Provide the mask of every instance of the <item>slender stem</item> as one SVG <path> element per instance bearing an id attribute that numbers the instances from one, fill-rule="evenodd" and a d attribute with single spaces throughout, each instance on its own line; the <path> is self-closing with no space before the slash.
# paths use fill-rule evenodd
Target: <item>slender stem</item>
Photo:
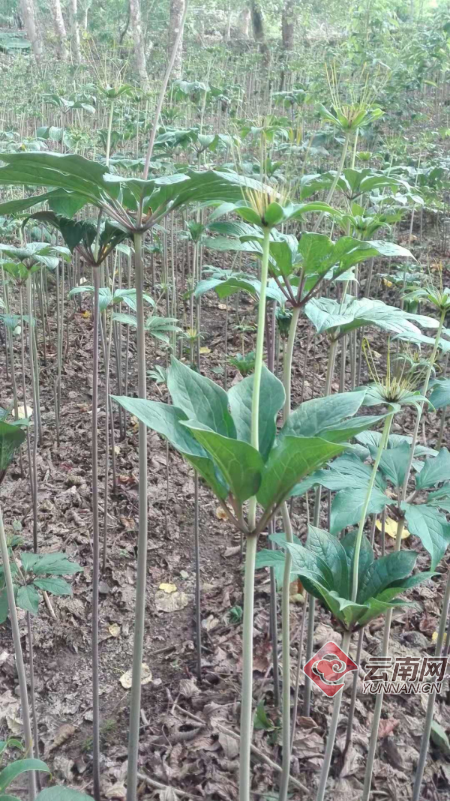
<path id="1" fill-rule="evenodd" d="M 288 792 L 291 750 L 291 691 L 290 656 L 290 581 L 292 558 L 290 553 L 286 548 L 282 594 L 282 649 L 283 671 L 282 710 L 282 772 L 280 784 L 279 801 L 286 801 Z M 293 354 L 300 308 L 293 309 L 293 314 L 291 319 L 287 344 L 284 355 L 283 374 L 283 381 L 286 397 L 283 412 L 283 424 L 287 421 L 291 408 L 291 378 Z M 281 509 L 286 540 L 287 544 L 293 542 L 293 535 L 290 517 L 286 502 L 284 502 Z"/>
<path id="2" fill-rule="evenodd" d="M 172 51 L 166 73 L 164 77 L 154 116 L 154 120 L 149 142 L 145 162 L 143 177 L 147 181 L 151 157 L 158 128 L 160 116 L 168 83 L 176 58 L 179 46 L 182 38 L 188 7 L 188 0 L 184 1 L 184 10 L 177 36 L 174 42 Z"/>
<path id="3" fill-rule="evenodd" d="M 343 688 L 335 697 L 332 716 L 327 740 L 325 753 L 321 773 L 319 786 L 316 801 L 323 801 L 325 794 L 329 771 L 336 737 L 343 692 Z M 345 630 L 343 637 L 342 644 L 342 649 L 346 654 L 349 648 L 351 633 Z"/>
<path id="4" fill-rule="evenodd" d="M 22 711 L 26 755 L 33 757 L 33 742 L 27 686 L 27 682 L 20 635 L 19 623 L 15 601 L 14 588 L 9 559 L 7 542 L 3 524 L 2 512 L 0 508 L 0 550 L 2 561 L 12 631 L 19 684 L 19 688 Z M 36 780 L 34 771 L 29 772 L 29 795 L 30 801 L 34 801 L 36 794 Z"/>
<path id="5" fill-rule="evenodd" d="M 434 707 L 436 695 L 435 688 L 429 696 L 423 734 L 422 735 L 419 759 L 414 783 L 412 801 L 420 801 L 421 795 L 421 787 L 425 768 L 434 713 Z M 445 632 L 450 602 L 450 572 L 449 572 L 446 585 L 442 607 L 435 652 L 436 657 L 441 657 L 444 642 Z"/>
<path id="6" fill-rule="evenodd" d="M 386 417 L 376 456 L 373 466 L 362 511 L 356 538 L 353 565 L 352 589 L 351 602 L 356 602 L 358 592 L 359 576 L 359 559 L 363 535 L 363 532 L 369 505 L 379 465 L 383 451 L 387 443 L 394 415 L 394 412 L 390 412 Z"/>
<path id="7" fill-rule="evenodd" d="M 380 693 L 377 697 L 372 725 L 371 736 L 366 766 L 362 801 L 368 801 L 370 792 L 373 768 L 377 744 L 379 724 L 384 697 L 384 693 Z M 403 485 L 399 498 L 399 504 L 406 499 L 408 483 L 424 405 L 423 401 L 418 407 L 407 468 Z M 422 389 L 422 396 L 426 396 L 433 366 L 437 352 L 445 318 L 445 311 L 442 311 L 439 326 L 437 330 L 433 350 L 429 362 Z M 428 738 L 425 738 L 425 746 L 423 738 L 414 788 L 414 793 L 420 793 L 420 789 L 426 757 L 426 752 L 428 745 Z M 382 656 L 388 656 L 389 640 L 392 621 L 392 608 L 386 613 L 383 643 L 383 651 Z M 396 536 L 395 551 L 399 551 L 401 546 L 401 538 L 404 526 L 404 519 L 400 518 L 398 524 Z M 428 725 L 431 731 L 430 710 L 430 705 L 427 710 L 425 725 L 424 738 Z"/>
<path id="8" fill-rule="evenodd" d="M 111 137 L 113 121 L 114 105 L 114 99 L 112 99 L 110 103 L 110 110 L 108 123 L 107 138 L 106 147 L 105 162 L 107 167 L 109 167 L 110 158 L 111 142 Z"/>
<path id="9" fill-rule="evenodd" d="M 100 722 L 99 699 L 99 585 L 100 563 L 99 502 L 98 469 L 98 384 L 99 362 L 99 297 L 100 279 L 99 268 L 94 266 L 93 271 L 94 294 L 93 299 L 93 372 L 92 395 L 92 501 L 93 527 L 93 567 L 92 590 L 92 691 L 93 713 L 93 768 L 94 796 L 96 801 L 100 800 Z"/>
<path id="10" fill-rule="evenodd" d="M 29 334 L 29 349 L 30 371 L 32 390 L 32 405 L 34 417 L 34 431 L 32 455 L 32 462 L 29 466 L 33 473 L 33 484 L 34 488 L 33 499 L 33 548 L 36 553 L 38 548 L 37 507 L 37 494 L 38 490 L 37 471 L 37 449 L 38 437 L 40 437 L 39 418 L 37 405 L 36 378 L 34 359 L 34 351 L 33 342 L 34 330 L 33 326 L 37 323 L 33 314 L 32 293 L 32 285 L 31 276 L 29 276 L 27 282 L 27 302 L 29 318 L 28 328 Z"/>
<path id="11" fill-rule="evenodd" d="M 247 537 L 244 586 L 243 647 L 242 688 L 240 731 L 241 741 L 239 787 L 239 801 L 250 801 L 251 779 L 251 765 L 250 761 L 251 751 L 253 705 L 252 700 L 253 674 L 253 626 L 254 604 L 254 579 L 257 543 L 257 537 L 255 533 L 256 519 L 256 496 L 249 500 L 249 529 L 251 533 Z M 251 426 L 251 445 L 259 451 L 259 408 L 261 380 L 264 350 L 266 293 L 268 274 L 270 239 L 270 228 L 264 228 L 263 250 L 261 272 L 261 290 L 258 314 L 258 322 L 252 403 Z"/>
<path id="12" fill-rule="evenodd" d="M 413 461 L 415 448 L 417 442 L 422 414 L 423 414 L 424 402 L 420 403 L 416 417 L 415 425 L 412 437 L 412 441 L 409 456 L 407 469 L 405 475 L 402 491 L 401 500 L 404 501 L 407 494 L 407 489 Z M 433 348 L 421 392 L 424 397 L 426 396 L 432 371 L 436 357 L 440 339 L 444 325 L 446 312 L 444 309 L 441 313 L 439 325 L 436 334 Z"/>
<path id="13" fill-rule="evenodd" d="M 350 132 L 347 132 L 345 135 L 344 143 L 342 151 L 341 156 L 335 176 L 332 183 L 325 201 L 328 204 L 330 204 L 336 188 L 338 182 L 344 168 L 345 161 L 347 153 L 350 137 Z M 315 232 L 317 232 L 324 216 L 324 213 L 322 212 L 318 219 L 314 229 Z"/>
<path id="14" fill-rule="evenodd" d="M 148 503 L 147 482 L 147 430 L 145 424 L 140 421 L 139 426 L 139 526 L 137 568 L 135 621 L 130 718 L 127 785 L 127 801 L 136 801 L 140 718 L 141 688 L 141 671 L 145 624 L 146 585 L 147 573 L 147 507 Z M 137 336 L 138 384 L 138 396 L 145 399 L 146 393 L 145 325 L 143 295 L 144 286 L 143 237 L 142 233 L 134 233 L 135 259 Z"/>

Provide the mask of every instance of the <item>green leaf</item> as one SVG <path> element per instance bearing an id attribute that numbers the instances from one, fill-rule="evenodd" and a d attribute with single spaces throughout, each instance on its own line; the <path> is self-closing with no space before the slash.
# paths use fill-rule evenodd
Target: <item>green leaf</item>
<path id="1" fill-rule="evenodd" d="M 72 595 L 72 590 L 68 582 L 61 578 L 51 577 L 53 578 L 36 579 L 33 584 L 40 589 L 59 596 Z"/>
<path id="2" fill-rule="evenodd" d="M 260 397 L 259 432 L 259 450 L 264 460 L 267 460 L 276 435 L 276 417 L 285 402 L 285 392 L 282 383 L 264 365 L 261 378 Z M 251 439 L 251 421 L 254 375 L 246 377 L 228 391 L 228 399 L 232 417 L 235 425 L 237 439 L 250 443 Z"/>
<path id="3" fill-rule="evenodd" d="M 188 419 L 186 413 L 179 408 L 164 403 L 136 398 L 129 398 L 125 396 L 110 396 L 131 414 L 135 416 L 149 428 L 166 437 L 176 450 L 184 454 L 196 457 L 206 457 L 206 452 L 185 427 L 180 423 Z"/>
<path id="4" fill-rule="evenodd" d="M 331 508 L 330 527 L 330 533 L 335 534 L 348 526 L 358 523 L 361 517 L 367 494 L 367 488 L 355 487 L 354 488 L 340 491 L 334 497 Z M 384 509 L 386 505 L 395 504 L 394 500 L 389 498 L 378 488 L 374 487 L 371 494 L 367 514 L 378 514 Z"/>
<path id="5" fill-rule="evenodd" d="M 435 381 L 432 386 L 432 391 L 429 400 L 433 408 L 437 410 L 442 408 L 450 404 L 450 379 L 441 379 Z"/>
<path id="6" fill-rule="evenodd" d="M 411 446 L 406 442 L 397 447 L 384 450 L 382 454 L 379 467 L 381 472 L 393 483 L 395 487 L 401 487 L 404 482 Z"/>
<path id="7" fill-rule="evenodd" d="M 38 612 L 40 596 L 33 584 L 23 586 L 19 587 L 16 597 L 16 603 L 18 607 L 27 611 L 35 616 Z"/>
<path id="8" fill-rule="evenodd" d="M 4 791 L 15 779 L 23 773 L 33 770 L 37 770 L 50 773 L 50 771 L 46 764 L 40 760 L 31 758 L 27 759 L 17 760 L 4 768 L 0 773 L 0 792 Z"/>
<path id="9" fill-rule="evenodd" d="M 17 796 L 13 796 L 8 794 L 1 794 L 0 797 L 0 801 L 20 801 L 20 800 Z"/>
<path id="10" fill-rule="evenodd" d="M 341 543 L 338 538 L 328 532 L 314 526 L 308 526 L 308 536 L 306 545 L 307 549 L 319 557 L 330 567 L 333 578 L 333 587 L 339 595 L 345 596 L 349 588 L 349 582 L 348 561 L 346 553 Z"/>
<path id="11" fill-rule="evenodd" d="M 8 616 L 9 611 L 8 600 L 7 595 L 5 587 L 4 589 L 0 590 L 0 625 L 4 623 Z"/>
<path id="12" fill-rule="evenodd" d="M 20 447 L 26 436 L 24 431 L 20 427 L 11 425 L 3 421 L 0 421 L 0 479 L 10 463 L 16 450 Z"/>
<path id="13" fill-rule="evenodd" d="M 245 442 L 227 437 L 208 429 L 201 427 L 199 422 L 189 420 L 183 423 L 210 455 L 230 486 L 232 493 L 239 502 L 243 502 L 257 493 L 261 482 L 261 476 L 264 465 L 261 455 L 252 446 Z"/>
<path id="14" fill-rule="evenodd" d="M 410 575 L 414 567 L 417 557 L 416 552 L 403 550 L 386 555 L 374 560 L 360 579 L 358 590 L 357 600 L 360 604 L 366 602 L 369 598 L 378 596 L 381 592 L 389 586 Z"/>
<path id="15" fill-rule="evenodd" d="M 82 567 L 75 562 L 70 561 L 65 555 L 64 553 L 57 552 L 47 554 L 39 555 L 32 568 L 33 573 L 36 575 L 43 575 L 47 574 L 56 575 L 73 575 L 78 572 L 82 572 Z"/>
<path id="16" fill-rule="evenodd" d="M 318 436 L 327 437 L 328 430 L 341 422 L 344 418 L 352 416 L 358 411 L 364 400 L 364 391 L 358 391 L 332 395 L 307 401 L 301 404 L 295 411 L 291 413 L 281 431 L 281 435 L 286 436 L 311 437 Z"/>
<path id="17" fill-rule="evenodd" d="M 260 504 L 267 510 L 273 505 L 278 506 L 297 482 L 320 467 L 333 457 L 342 452 L 344 446 L 328 442 L 318 437 L 312 437 L 290 436 L 284 435 L 275 444 L 270 453 L 266 463 L 260 488 L 257 497 Z"/>
<path id="18" fill-rule="evenodd" d="M 450 453 L 446 448 L 442 448 L 436 457 L 432 458 L 426 460 L 421 470 L 416 479 L 416 489 L 427 489 L 433 487 L 442 482 L 450 480 Z"/>
<path id="19" fill-rule="evenodd" d="M 255 565 L 255 569 L 260 569 L 266 567 L 273 568 L 275 580 L 278 589 L 282 588 L 284 580 L 285 560 L 285 554 L 280 550 L 274 550 L 264 549 L 257 552 Z M 296 571 L 291 571 L 291 580 L 295 579 L 297 575 Z"/>
<path id="20" fill-rule="evenodd" d="M 36 801 L 94 801 L 94 799 L 90 796 L 73 789 L 62 787 L 55 787 L 47 788 L 40 792 L 36 798 Z"/>
<path id="21" fill-rule="evenodd" d="M 401 507 L 405 514 L 408 530 L 414 535 L 421 539 L 423 546 L 427 550 L 431 557 L 431 569 L 434 569 L 443 556 L 450 541 L 450 524 L 448 524 L 445 516 L 437 509 L 426 504 L 414 505 L 404 502 Z"/>
<path id="22" fill-rule="evenodd" d="M 367 537 L 363 533 L 359 556 L 359 582 L 374 561 L 374 556 L 373 549 Z M 354 567 L 355 547 L 357 536 L 357 531 L 355 530 L 348 533 L 340 542 L 345 551 L 347 557 L 349 577 L 353 577 Z M 351 591 L 351 588 L 349 584 L 348 595 Z"/>
<path id="23" fill-rule="evenodd" d="M 189 420 L 194 420 L 207 427 L 213 431 L 226 437 L 236 437 L 236 429 L 228 408 L 228 397 L 226 392 L 211 380 L 200 375 L 173 357 L 168 373 L 167 385 L 175 406 L 183 410 Z"/>
<path id="24" fill-rule="evenodd" d="M 449 739 L 445 730 L 437 721 L 433 720 L 431 726 L 430 737 L 432 741 L 446 756 L 450 756 L 450 743 Z"/>

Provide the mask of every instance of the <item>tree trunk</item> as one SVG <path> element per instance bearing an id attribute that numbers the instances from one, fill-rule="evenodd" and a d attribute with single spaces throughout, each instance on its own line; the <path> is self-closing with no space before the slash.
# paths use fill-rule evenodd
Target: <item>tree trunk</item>
<path id="1" fill-rule="evenodd" d="M 265 44 L 264 18 L 259 0 L 251 0 L 250 7 L 253 31 L 254 38 L 257 43 L 261 46 Z"/>
<path id="2" fill-rule="evenodd" d="M 248 39 L 249 37 L 249 33 L 251 13 L 250 8 L 246 7 L 242 12 L 240 16 L 239 23 L 239 30 L 240 34 L 243 38 Z"/>
<path id="3" fill-rule="evenodd" d="M 52 0 L 51 4 L 54 21 L 54 26 L 58 44 L 57 48 L 58 56 L 62 61 L 66 61 L 68 56 L 67 39 L 67 35 L 64 21 L 62 13 L 60 0 Z"/>
<path id="4" fill-rule="evenodd" d="M 130 0 L 130 16 L 135 52 L 135 61 L 141 87 L 145 89 L 148 84 L 148 77 L 146 65 L 146 60 L 144 46 L 144 41 L 142 27 L 141 11 L 140 0 Z"/>
<path id="5" fill-rule="evenodd" d="M 20 8 L 26 33 L 30 43 L 32 52 L 36 60 L 39 61 L 42 56 L 42 41 L 37 27 L 34 0 L 20 0 Z"/>
<path id="6" fill-rule="evenodd" d="M 183 16 L 184 8 L 184 0 L 170 0 L 170 12 L 168 48 L 169 58 L 173 51 L 174 43 L 179 31 Z M 181 38 L 175 59 L 172 73 L 172 77 L 175 79 L 181 78 L 182 72 L 182 58 L 183 38 Z"/>
<path id="7" fill-rule="evenodd" d="M 285 0 L 282 12 L 282 43 L 284 50 L 292 51 L 294 46 L 295 15 L 296 0 Z"/>
<path id="8" fill-rule="evenodd" d="M 78 15 L 78 0 L 70 0 L 69 4 L 70 24 L 71 33 L 72 51 L 73 59 L 76 64 L 80 64 L 81 60 L 80 41 L 80 37 Z"/>

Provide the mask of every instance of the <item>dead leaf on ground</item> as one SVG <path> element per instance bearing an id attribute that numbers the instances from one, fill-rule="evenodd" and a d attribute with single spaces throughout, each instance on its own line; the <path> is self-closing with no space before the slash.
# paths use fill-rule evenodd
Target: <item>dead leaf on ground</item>
<path id="1" fill-rule="evenodd" d="M 161 583 L 159 586 L 159 590 L 160 590 L 168 594 L 170 594 L 176 592 L 177 588 L 175 584 L 171 583 Z"/>
<path id="2" fill-rule="evenodd" d="M 157 610 L 169 613 L 181 610 L 189 604 L 188 596 L 183 591 L 176 591 L 169 594 L 162 590 L 158 590 L 155 595 L 155 606 Z"/>
<path id="3" fill-rule="evenodd" d="M 239 741 L 222 731 L 219 734 L 219 742 L 225 754 L 228 759 L 235 759 L 239 752 L 240 748 Z"/>
<path id="4" fill-rule="evenodd" d="M 146 663 L 142 663 L 141 668 L 142 672 L 141 679 L 141 686 L 145 685 L 152 682 L 152 674 L 149 667 Z M 132 686 L 132 669 L 130 669 L 121 676 L 119 680 L 122 686 L 126 689 L 130 689 Z"/>
<path id="5" fill-rule="evenodd" d="M 108 631 L 111 636 L 115 638 L 119 637 L 121 632 L 121 628 L 117 623 L 113 623 L 108 626 Z"/>
<path id="6" fill-rule="evenodd" d="M 392 718 L 387 718 L 389 719 L 384 719 L 380 721 L 378 733 L 378 738 L 382 739 L 390 735 L 395 729 L 399 723 L 399 720 Z"/>

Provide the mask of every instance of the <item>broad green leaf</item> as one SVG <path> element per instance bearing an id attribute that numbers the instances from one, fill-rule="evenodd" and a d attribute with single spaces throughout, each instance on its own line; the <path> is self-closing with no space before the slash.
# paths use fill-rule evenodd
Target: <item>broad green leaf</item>
<path id="1" fill-rule="evenodd" d="M 318 437 L 304 437 L 283 435 L 275 444 L 271 451 L 266 463 L 260 488 L 257 497 L 260 504 L 266 509 L 273 505 L 278 506 L 288 495 L 293 486 L 308 474 L 313 472 L 335 456 L 342 452 L 345 446 L 332 443 Z"/>
<path id="2" fill-rule="evenodd" d="M 308 536 L 306 545 L 307 549 L 319 557 L 330 567 L 333 577 L 333 587 L 339 595 L 344 595 L 348 592 L 349 582 L 348 562 L 346 553 L 341 543 L 337 537 L 321 529 L 311 525 L 308 529 Z"/>
<path id="3" fill-rule="evenodd" d="M 16 778 L 25 772 L 36 770 L 49 773 L 50 771 L 45 763 L 38 759 L 29 758 L 30 759 L 17 760 L 4 768 L 0 773 L 0 792 L 4 791 Z"/>
<path id="4" fill-rule="evenodd" d="M 1 794 L 0 797 L 0 801 L 21 801 L 17 796 L 13 796 L 8 794 Z"/>
<path id="5" fill-rule="evenodd" d="M 431 557 L 431 569 L 434 569 L 442 558 L 450 542 L 450 525 L 447 521 L 446 517 L 437 509 L 426 504 L 415 505 L 404 502 L 401 507 L 405 514 L 408 530 L 414 535 L 421 539 L 423 546 L 427 550 Z"/>
<path id="6" fill-rule="evenodd" d="M 432 741 L 439 749 L 442 752 L 447 756 L 450 756 L 450 743 L 449 739 L 445 730 L 437 721 L 433 720 L 431 726 L 430 737 Z"/>
<path id="7" fill-rule="evenodd" d="M 4 623 L 8 616 L 9 611 L 8 600 L 7 596 L 6 589 L 2 589 L 0 592 L 0 624 Z"/>
<path id="8" fill-rule="evenodd" d="M 186 427 L 182 426 L 180 422 L 188 419 L 184 411 L 174 406 L 158 402 L 136 398 L 129 398 L 125 396 L 110 396 L 131 414 L 135 416 L 149 428 L 167 438 L 174 448 L 184 454 L 195 457 L 205 457 L 206 453 Z"/>
<path id="9" fill-rule="evenodd" d="M 364 398 L 364 391 L 342 393 L 306 401 L 291 413 L 281 431 L 282 436 L 314 437 L 319 436 L 327 437 L 328 430 L 346 418 L 354 415 L 362 405 Z"/>
<path id="10" fill-rule="evenodd" d="M 413 569 L 418 555 L 414 551 L 403 550 L 383 556 L 373 561 L 361 578 L 359 583 L 357 601 L 361 603 L 367 602 L 369 598 L 376 597 L 385 589 L 399 580 L 408 577 Z"/>
<path id="11" fill-rule="evenodd" d="M 12 459 L 15 451 L 18 449 L 25 439 L 26 436 L 24 431 L 20 427 L 9 424 L 3 421 L 0 421 L 0 479 L 6 470 Z"/>
<path id="12" fill-rule="evenodd" d="M 229 487 L 226 483 L 224 478 L 209 456 L 200 457 L 187 454 L 183 454 L 186 459 L 202 477 L 218 498 L 225 500 L 229 493 Z"/>
<path id="13" fill-rule="evenodd" d="M 35 615 L 38 613 L 38 610 L 40 598 L 39 594 L 33 584 L 29 584 L 24 586 L 20 586 L 17 592 L 16 599 L 16 603 L 18 607 Z"/>
<path id="14" fill-rule="evenodd" d="M 36 801 L 95 801 L 92 797 L 76 790 L 64 787 L 55 787 L 47 788 L 40 792 L 36 798 Z"/>
<path id="15" fill-rule="evenodd" d="M 32 570 L 35 575 L 43 575 L 47 574 L 56 575 L 72 575 L 83 570 L 77 563 L 69 560 L 64 553 L 58 552 L 54 553 L 51 553 L 39 555 L 32 567 Z"/>
<path id="16" fill-rule="evenodd" d="M 132 315 L 124 313 L 118 313 L 114 312 L 111 319 L 115 322 L 121 323 L 126 325 L 130 325 L 137 328 L 137 318 Z"/>
<path id="17" fill-rule="evenodd" d="M 264 460 L 268 457 L 276 435 L 276 417 L 285 402 L 285 392 L 282 383 L 263 365 L 260 390 L 259 435 L 259 450 Z M 238 439 L 250 443 L 251 439 L 251 422 L 254 376 L 252 375 L 242 380 L 228 391 L 228 400 Z"/>
<path id="18" fill-rule="evenodd" d="M 432 458 L 426 460 L 421 470 L 416 479 L 416 489 L 427 489 L 433 487 L 442 482 L 450 480 L 450 453 L 446 448 L 442 448 L 436 457 Z"/>
<path id="19" fill-rule="evenodd" d="M 432 391 L 429 400 L 433 408 L 437 410 L 442 408 L 450 404 L 450 379 L 441 379 L 435 381 L 432 386 Z"/>
<path id="20" fill-rule="evenodd" d="M 390 448 L 383 451 L 380 462 L 380 471 L 393 483 L 395 487 L 401 487 L 404 482 L 411 446 L 406 442 L 395 448 Z"/>
<path id="21" fill-rule="evenodd" d="M 285 564 L 285 553 L 280 550 L 273 550 L 265 549 L 257 552 L 256 559 L 255 568 L 260 569 L 266 567 L 273 569 L 276 583 L 278 589 L 283 588 Z M 291 571 L 291 580 L 294 580 L 297 576 L 297 571 Z"/>
<path id="22" fill-rule="evenodd" d="M 178 408 L 183 410 L 189 420 L 196 421 L 209 428 L 213 431 L 226 437 L 236 437 L 236 429 L 228 408 L 228 397 L 226 392 L 211 380 L 194 371 L 173 357 L 168 373 L 167 385 L 174 404 Z"/>
<path id="23" fill-rule="evenodd" d="M 70 595 L 73 593 L 71 587 L 65 579 L 54 577 L 50 577 L 52 578 L 36 579 L 33 584 L 40 589 L 59 596 Z"/>
<path id="24" fill-rule="evenodd" d="M 335 496 L 332 502 L 330 522 L 330 533 L 335 534 L 348 526 L 354 525 L 360 521 L 367 494 L 367 488 L 355 487 L 355 488 L 339 491 Z M 378 514 L 384 509 L 386 505 L 395 504 L 394 500 L 389 498 L 378 488 L 374 487 L 371 494 L 367 514 Z"/>
<path id="25" fill-rule="evenodd" d="M 359 559 L 359 582 L 374 561 L 374 556 L 373 549 L 367 537 L 363 533 L 360 550 Z M 348 533 L 344 538 L 340 540 L 342 546 L 346 553 L 348 565 L 348 571 L 350 579 L 353 575 L 354 568 L 355 546 L 357 535 L 357 531 L 355 530 Z M 351 594 L 351 584 L 349 584 L 347 595 Z"/>
<path id="26" fill-rule="evenodd" d="M 264 466 L 263 460 L 259 452 L 246 442 L 224 436 L 209 429 L 202 428 L 197 421 L 189 420 L 183 423 L 210 455 L 230 486 L 232 493 L 240 503 L 257 494 L 261 481 L 261 476 Z"/>

